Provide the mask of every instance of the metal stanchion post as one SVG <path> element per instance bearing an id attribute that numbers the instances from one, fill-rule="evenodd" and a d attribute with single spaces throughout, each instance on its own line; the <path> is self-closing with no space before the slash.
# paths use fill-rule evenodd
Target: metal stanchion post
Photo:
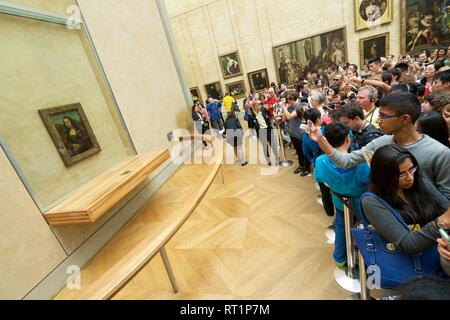
<path id="1" fill-rule="evenodd" d="M 347 258 L 347 275 L 353 279 L 357 278 L 357 276 L 355 268 L 356 263 L 355 262 L 356 258 L 355 253 L 355 249 L 352 242 L 351 227 L 353 223 L 353 218 L 351 213 L 349 209 L 345 204 L 344 207 L 345 229 L 346 240 Z"/>
<path id="2" fill-rule="evenodd" d="M 276 124 L 278 139 L 280 146 L 281 156 L 282 160 L 280 163 L 281 166 L 286 168 L 291 166 L 292 164 L 293 166 L 293 161 L 287 159 L 286 156 L 283 140 L 280 126 Z"/>
<path id="3" fill-rule="evenodd" d="M 360 283 L 360 293 L 361 291 L 360 298 L 362 300 L 369 300 L 370 294 L 367 284 L 367 276 L 365 267 L 365 263 L 362 255 L 360 251 L 359 256 L 359 263 Z"/>
<path id="4" fill-rule="evenodd" d="M 339 285 L 346 290 L 355 293 L 359 293 L 361 288 L 355 266 L 356 265 L 355 260 L 355 249 L 352 242 L 351 232 L 351 228 L 353 219 L 350 210 L 346 204 L 347 198 L 343 198 L 344 210 L 345 232 L 346 239 L 347 259 L 347 273 L 338 267 L 335 271 L 335 278 Z"/>

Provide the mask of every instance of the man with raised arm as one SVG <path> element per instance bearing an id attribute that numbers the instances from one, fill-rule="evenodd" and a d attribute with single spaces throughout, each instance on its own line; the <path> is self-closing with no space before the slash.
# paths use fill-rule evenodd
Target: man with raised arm
<path id="1" fill-rule="evenodd" d="M 310 135 L 311 139 L 317 142 L 322 149 L 336 165 L 344 169 L 350 168 L 362 163 L 370 158 L 377 149 L 386 145 L 393 144 L 399 145 L 409 150 L 416 158 L 420 166 L 423 177 L 431 181 L 446 198 L 450 200 L 450 149 L 428 136 L 420 134 L 416 129 L 414 125 L 420 114 L 421 107 L 419 101 L 416 96 L 408 92 L 401 92 L 385 96 L 380 102 L 380 106 L 379 115 L 377 121 L 381 129 L 386 135 L 374 140 L 360 150 L 352 152 L 348 154 L 343 154 L 333 148 L 322 134 L 320 130 L 309 124 Z"/>

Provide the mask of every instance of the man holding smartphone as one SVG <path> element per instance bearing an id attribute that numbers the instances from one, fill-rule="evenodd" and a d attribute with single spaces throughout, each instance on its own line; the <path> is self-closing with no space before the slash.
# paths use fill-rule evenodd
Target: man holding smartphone
<path id="1" fill-rule="evenodd" d="M 283 114 L 282 115 L 282 121 L 288 121 L 288 133 L 291 139 L 291 141 L 296 151 L 298 157 L 299 167 L 292 173 L 299 174 L 303 177 L 310 174 L 310 166 L 308 161 L 303 153 L 302 144 L 302 135 L 303 133 L 301 128 L 303 117 L 304 110 L 303 109 L 303 104 L 297 103 L 298 97 L 295 92 L 291 92 L 286 95 L 287 107 L 284 99 L 281 105 Z"/>

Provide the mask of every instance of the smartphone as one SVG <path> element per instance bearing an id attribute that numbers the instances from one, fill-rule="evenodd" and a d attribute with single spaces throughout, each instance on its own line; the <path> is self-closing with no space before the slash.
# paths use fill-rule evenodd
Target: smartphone
<path id="1" fill-rule="evenodd" d="M 306 131 L 308 130 L 308 126 L 305 124 L 301 124 L 300 127 L 301 130 Z"/>
<path id="2" fill-rule="evenodd" d="M 307 123 L 307 127 L 306 131 L 309 135 L 311 132 L 310 128 L 314 127 L 314 123 L 310 120 L 308 120 Z"/>
<path id="3" fill-rule="evenodd" d="M 450 248 L 450 237 L 443 229 L 439 229 L 439 231 L 443 239 L 448 243 L 448 244 Z"/>

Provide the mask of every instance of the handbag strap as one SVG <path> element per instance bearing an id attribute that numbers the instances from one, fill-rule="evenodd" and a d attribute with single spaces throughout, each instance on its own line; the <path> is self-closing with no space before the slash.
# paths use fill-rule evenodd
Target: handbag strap
<path id="1" fill-rule="evenodd" d="M 383 199 L 374 193 L 370 192 L 366 192 L 362 197 L 361 200 L 367 197 L 371 197 L 376 199 L 384 205 L 393 215 L 402 226 L 409 231 L 411 231 L 409 227 L 405 222 L 399 212 L 389 204 Z M 361 207 L 362 219 L 364 226 L 365 229 L 368 230 L 368 221 L 366 217 L 365 218 L 364 210 L 362 204 L 362 200 L 361 202 Z"/>
<path id="2" fill-rule="evenodd" d="M 362 221 L 364 225 L 364 229 L 367 231 L 366 236 L 366 248 L 369 254 L 370 260 L 370 265 L 376 264 L 375 253 L 375 249 L 372 239 L 372 233 L 369 227 L 367 218 L 365 217 L 364 210 L 362 206 L 362 200 L 361 205 Z M 371 197 L 376 199 L 380 202 L 387 208 L 388 208 L 395 218 L 410 232 L 410 227 L 406 224 L 398 211 L 390 205 L 383 199 L 377 195 L 371 192 L 367 192 L 369 193 L 364 194 L 361 199 L 367 197 Z M 415 272 L 419 274 L 423 272 L 422 267 L 421 261 L 420 256 L 413 256 L 413 260 L 415 269 Z"/>

